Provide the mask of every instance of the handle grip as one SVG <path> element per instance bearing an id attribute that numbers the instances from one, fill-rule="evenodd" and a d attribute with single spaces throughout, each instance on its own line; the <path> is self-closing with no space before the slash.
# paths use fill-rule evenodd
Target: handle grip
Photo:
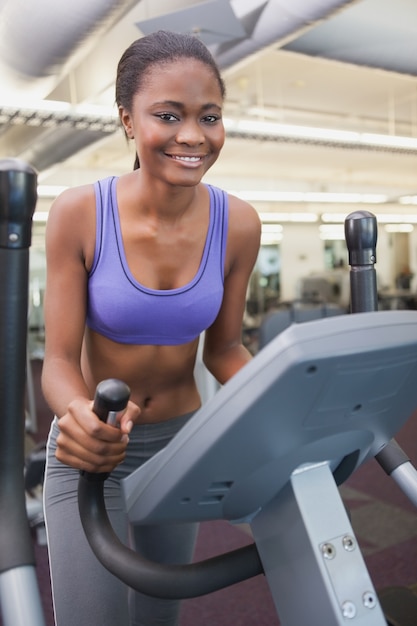
<path id="1" fill-rule="evenodd" d="M 99 383 L 96 388 L 93 404 L 93 410 L 100 420 L 115 426 L 117 414 L 126 408 L 130 395 L 130 388 L 123 382 L 117 379 L 106 379 Z M 109 473 L 94 473 L 81 470 L 79 474 L 87 480 L 93 482 L 104 482 L 108 477 Z"/>
<path id="2" fill-rule="evenodd" d="M 377 219 L 372 213 L 365 211 L 358 211 L 348 215 L 345 221 L 345 232 L 346 242 L 349 253 L 351 296 L 351 313 L 362 313 L 378 311 L 377 279 L 374 267 L 376 260 L 377 230 Z M 395 439 L 391 439 L 378 453 L 375 458 L 385 472 L 390 475 L 395 469 L 409 461 L 408 457 L 398 444 Z"/>
<path id="3" fill-rule="evenodd" d="M 96 389 L 93 406 L 94 413 L 98 416 L 101 421 L 106 422 L 112 425 L 116 425 L 116 419 L 117 413 L 125 409 L 130 397 L 130 388 L 123 382 L 117 379 L 105 379 L 98 384 Z"/>
<path id="4" fill-rule="evenodd" d="M 376 262 L 377 222 L 376 216 L 367 211 L 357 211 L 348 215 L 345 221 L 345 237 L 349 254 L 351 298 L 351 313 L 378 311 L 377 279 L 374 266 Z"/>

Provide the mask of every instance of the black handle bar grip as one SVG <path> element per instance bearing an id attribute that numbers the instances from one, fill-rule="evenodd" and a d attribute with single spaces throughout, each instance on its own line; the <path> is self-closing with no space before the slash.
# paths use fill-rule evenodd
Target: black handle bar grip
<path id="1" fill-rule="evenodd" d="M 373 214 L 367 211 L 357 211 L 348 215 L 345 221 L 345 237 L 349 255 L 351 299 L 351 313 L 374 311 L 378 310 L 377 281 L 375 268 L 376 258 L 377 230 L 377 219 Z"/>
<path id="2" fill-rule="evenodd" d="M 93 405 L 93 410 L 98 417 L 103 421 L 115 425 L 115 417 L 118 412 L 123 411 L 126 407 L 130 397 L 130 388 L 124 382 L 117 379 L 112 378 L 104 380 L 97 385 Z"/>
<path id="3" fill-rule="evenodd" d="M 110 378 L 102 381 L 97 385 L 93 403 L 93 411 L 98 416 L 101 421 L 114 425 L 116 424 L 117 413 L 125 409 L 130 397 L 130 388 L 122 381 L 114 378 Z M 104 482 L 108 477 L 109 473 L 93 473 L 82 470 L 80 473 L 85 479 L 94 482 Z"/>
<path id="4" fill-rule="evenodd" d="M 109 474 L 80 472 L 78 491 L 78 503 L 81 521 L 86 536 L 91 548 L 102 565 L 131 588 L 154 597 L 173 599 L 189 598 L 207 594 L 263 573 L 263 568 L 255 544 L 200 562 L 183 565 L 163 565 L 149 561 L 120 542 L 112 527 L 107 514 L 104 498 L 104 481 Z M 130 391 L 127 385 L 116 379 L 109 379 L 100 383 L 96 390 L 93 408 L 102 421 L 107 421 L 110 414 L 124 409 L 130 396 Z"/>
<path id="5" fill-rule="evenodd" d="M 377 279 L 375 270 L 377 237 L 378 233 L 376 216 L 367 211 L 357 211 L 347 216 L 345 222 L 345 237 L 349 255 L 351 296 L 351 313 L 360 313 L 378 311 Z M 407 461 L 407 455 L 393 438 L 378 453 L 375 458 L 387 474 L 391 473 L 399 465 Z"/>
<path id="6" fill-rule="evenodd" d="M 169 599 L 179 599 L 196 597 L 210 593 L 263 573 L 263 568 L 255 544 L 251 544 L 242 548 L 195 563 L 180 565 L 170 565 L 155 563 L 146 559 L 120 542 L 110 523 L 105 506 L 103 491 L 104 482 L 91 482 L 81 475 L 78 490 L 78 501 L 81 520 L 85 534 L 92 550 L 102 565 L 131 588 L 154 597 Z"/>

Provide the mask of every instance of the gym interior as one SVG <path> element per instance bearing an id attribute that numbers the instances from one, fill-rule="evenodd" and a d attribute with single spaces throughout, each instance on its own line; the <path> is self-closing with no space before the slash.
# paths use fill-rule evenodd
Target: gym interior
<path id="1" fill-rule="evenodd" d="M 252 203 L 262 220 L 262 238 L 258 258 L 248 286 L 242 340 L 262 367 L 280 335 L 304 347 L 310 322 L 326 319 L 339 338 L 345 333 L 342 320 L 356 312 L 380 313 L 387 326 L 374 321 L 367 331 L 387 350 L 387 379 L 394 358 L 386 335 L 396 335 L 391 319 L 408 328 L 401 336 L 405 377 L 417 375 L 411 352 L 417 341 L 417 4 L 410 0 L 131 0 L 58 3 L 42 0 L 35 15 L 28 0 L 4 0 L 0 25 L 0 158 L 28 164 L 37 174 L 37 201 L 34 209 L 28 260 L 28 297 L 24 400 L 24 498 L 35 558 L 35 573 L 43 617 L 24 626 L 54 626 L 42 505 L 44 447 L 52 417 L 40 388 L 45 335 L 43 313 L 46 268 L 44 238 L 50 204 L 63 189 L 132 170 L 134 155 L 121 130 L 114 102 L 115 62 L 130 41 L 162 28 L 195 34 L 209 47 L 222 72 L 227 87 L 224 114 L 226 142 L 219 159 L 204 180 Z M 326 619 L 315 604 L 308 576 L 297 569 L 289 589 L 266 572 L 183 601 L 180 626 L 276 626 L 362 624 L 414 626 L 417 622 L 417 481 L 412 467 L 417 463 L 417 399 L 411 381 L 396 386 L 409 396 L 396 399 L 400 414 L 391 434 L 406 456 L 390 470 L 373 457 L 357 459 L 338 488 L 363 562 L 354 565 L 376 591 L 384 618 L 373 617 L 374 598 L 369 595 L 359 611 L 346 595 L 339 617 Z M 263 520 L 252 521 L 245 513 L 240 520 L 226 515 L 201 521 L 195 560 L 200 561 L 249 546 L 264 533 Z M 371 229 L 366 285 L 357 285 L 352 270 L 356 263 L 354 236 L 349 241 L 350 215 Z M 199 361 L 195 367 L 205 405 L 228 402 L 227 389 L 221 391 Z M 23 622 L 13 621 L 2 578 L 15 569 L 7 566 L 0 571 L 0 625 L 23 626 Z M 344 563 L 336 575 L 328 565 L 325 576 L 331 577 L 317 595 L 325 606 L 333 588 L 338 590 L 350 565 Z M 310 537 L 309 519 L 315 512 L 306 505 L 296 518 Z M 339 506 L 336 494 L 321 504 L 330 517 Z M 360 355 L 363 327 L 352 340 Z M 371 302 L 364 303 L 363 289 L 371 289 Z M 352 374 L 352 393 L 361 386 Z M 308 608 L 298 613 L 292 606 L 303 604 Z M 264 568 L 275 569 L 264 557 Z M 332 564 L 331 546 L 325 557 Z M 347 349 L 341 337 L 340 350 Z"/>

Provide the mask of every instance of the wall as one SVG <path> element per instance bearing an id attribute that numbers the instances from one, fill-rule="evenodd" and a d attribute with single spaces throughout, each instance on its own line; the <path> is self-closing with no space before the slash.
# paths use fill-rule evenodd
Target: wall
<path id="1" fill-rule="evenodd" d="M 324 271 L 325 267 L 324 242 L 319 237 L 319 233 L 317 224 L 300 224 L 285 224 L 283 231 L 283 238 L 280 244 L 281 258 L 281 300 L 293 300 L 296 296 L 296 286 L 299 278 L 304 277 L 313 272 L 319 271 Z"/>

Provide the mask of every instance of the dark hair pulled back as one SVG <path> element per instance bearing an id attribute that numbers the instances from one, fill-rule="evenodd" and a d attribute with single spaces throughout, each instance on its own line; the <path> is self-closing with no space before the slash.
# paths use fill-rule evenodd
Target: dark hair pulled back
<path id="1" fill-rule="evenodd" d="M 225 97 L 225 85 L 218 68 L 208 48 L 195 35 L 181 34 L 163 30 L 159 30 L 136 40 L 126 49 L 119 61 L 117 69 L 115 97 L 117 106 L 121 106 L 128 111 L 132 111 L 132 104 L 134 96 L 140 89 L 151 67 L 160 64 L 165 64 L 185 58 L 198 60 L 209 67 L 218 83 L 222 96 Z M 136 155 L 134 170 L 140 166 Z"/>

